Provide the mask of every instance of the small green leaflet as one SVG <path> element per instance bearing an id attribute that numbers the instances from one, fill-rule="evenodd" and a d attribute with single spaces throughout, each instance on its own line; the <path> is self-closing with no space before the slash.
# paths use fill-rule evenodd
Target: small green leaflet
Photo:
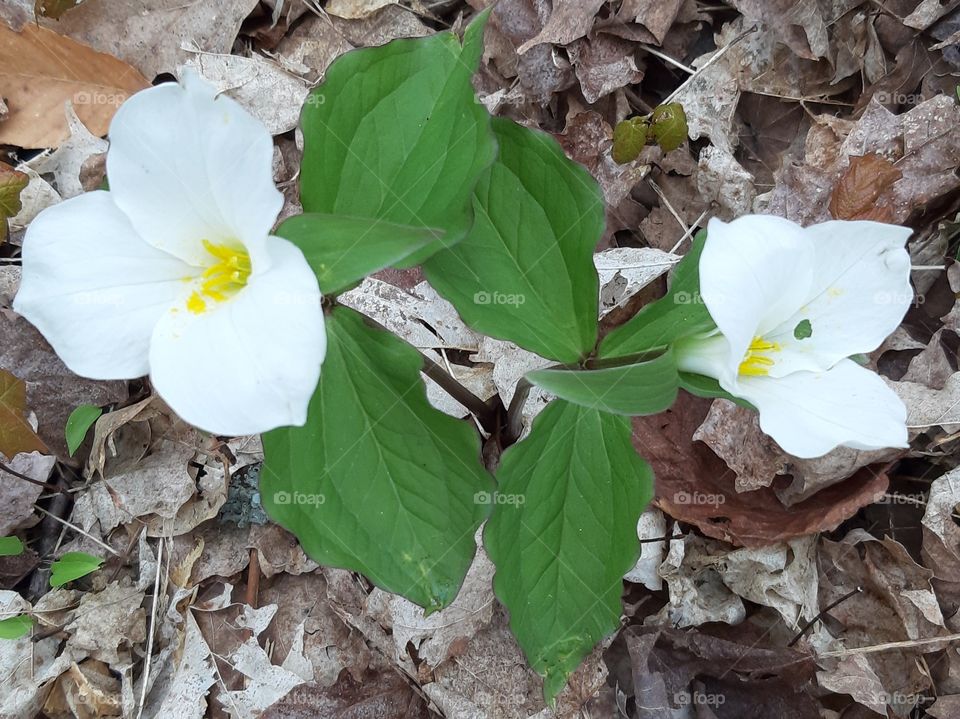
<path id="1" fill-rule="evenodd" d="M 656 107 L 650 117 L 650 133 L 652 137 L 664 152 L 670 152 L 679 148 L 687 138 L 688 128 L 686 117 L 683 107 L 678 103 L 670 103 Z"/>
<path id="2" fill-rule="evenodd" d="M 802 319 L 796 326 L 793 332 L 795 339 L 800 340 L 808 339 L 812 336 L 813 332 L 812 324 L 809 319 Z"/>
<path id="3" fill-rule="evenodd" d="M 615 162 L 619 164 L 625 164 L 636 160 L 646 145 L 649 127 L 647 123 L 647 118 L 638 116 L 621 121 L 616 127 L 614 131 L 612 155 Z"/>
<path id="4" fill-rule="evenodd" d="M 497 597 L 510 612 L 510 626 L 532 668 L 544 677 L 544 694 L 550 702 L 563 687 L 568 677 L 598 642 L 618 628 L 621 611 L 622 576 L 634 565 L 639 552 L 636 522 L 652 496 L 653 476 L 650 467 L 637 455 L 631 443 L 630 420 L 555 399 L 539 414 L 527 439 L 505 451 L 497 476 L 499 486 L 494 512 L 484 531 L 484 543 L 497 568 L 493 586 Z"/>
<path id="5" fill-rule="evenodd" d="M 496 119 L 493 125 L 501 155 L 477 186 L 474 202 L 476 220 L 467 237 L 452 249 L 436 253 L 423 267 L 431 286 L 454 305 L 466 323 L 483 334 L 509 341 L 545 357 L 567 363 L 577 361 L 593 349 L 597 337 L 598 277 L 593 262 L 593 252 L 603 232 L 606 214 L 599 186 L 584 168 L 569 160 L 555 140 L 543 133 L 530 130 L 508 120 Z"/>
<path id="6" fill-rule="evenodd" d="M 619 366 L 588 370 L 544 369 L 531 372 L 526 375 L 529 381 L 563 399 L 585 407 L 621 415 L 634 416 L 654 414 L 668 409 L 675 401 L 678 389 L 678 372 L 672 351 L 668 351 L 655 359 Z"/>
<path id="7" fill-rule="evenodd" d="M 442 229 L 444 236 L 406 259 L 404 266 L 416 265 L 435 251 L 460 241 L 471 224 L 471 194 L 480 176 L 497 154 L 490 128 L 490 115 L 476 99 L 471 79 L 479 64 L 483 47 L 483 32 L 490 13 L 484 12 L 466 28 L 463 43 L 450 31 L 423 38 L 396 40 L 385 45 L 351 51 L 336 60 L 326 72 L 324 82 L 307 97 L 301 119 L 305 147 L 301 169 L 301 200 L 305 212 L 380 219 L 400 225 Z"/>
<path id="8" fill-rule="evenodd" d="M 51 587 L 59 587 L 69 582 L 85 576 L 99 569 L 105 560 L 82 552 L 68 552 L 53 563 L 50 581 Z"/>
<path id="9" fill-rule="evenodd" d="M 103 410 L 99 407 L 91 405 L 80 405 L 72 411 L 67 421 L 65 432 L 69 455 L 72 457 L 80 446 L 90 428 L 102 414 Z"/>
<path id="10" fill-rule="evenodd" d="M 15 536 L 8 536 L 6 537 L 0 537 L 0 557 L 7 556 L 15 556 L 24 552 L 24 545 L 20 538 Z"/>
<path id="11" fill-rule="evenodd" d="M 706 231 L 701 231 L 696 236 L 690 250 L 674 270 L 670 287 L 666 296 L 646 306 L 626 323 L 612 331 L 600 345 L 599 356 L 604 359 L 620 358 L 647 352 L 659 347 L 667 347 L 682 338 L 713 331 L 716 327 L 700 295 L 699 262 L 706 239 Z"/>
<path id="12" fill-rule="evenodd" d="M 31 631 L 33 624 L 32 618 L 28 615 L 21 615 L 0 620 L 0 639 L 13 640 L 19 639 L 27 634 Z"/>
<path id="13" fill-rule="evenodd" d="M 348 289 L 368 275 L 406 260 L 413 254 L 438 241 L 444 235 L 443 231 L 397 224 L 377 219 L 306 213 L 289 218 L 277 229 L 276 234 L 289 240 L 299 247 L 317 276 L 321 291 L 326 296 L 333 296 Z"/>
<path id="14" fill-rule="evenodd" d="M 480 440 L 474 428 L 431 407 L 420 372 L 424 358 L 415 349 L 392 334 L 370 327 L 358 312 L 339 306 L 327 319 L 328 350 L 317 391 L 312 399 L 306 426 L 277 429 L 262 435 L 266 459 L 260 477 L 260 495 L 270 517 L 298 537 L 306 553 L 319 563 L 361 572 L 377 585 L 433 611 L 448 605 L 456 596 L 476 550 L 474 534 L 491 509 L 489 503 L 476 500 L 492 491 L 494 481 L 482 466 Z"/>

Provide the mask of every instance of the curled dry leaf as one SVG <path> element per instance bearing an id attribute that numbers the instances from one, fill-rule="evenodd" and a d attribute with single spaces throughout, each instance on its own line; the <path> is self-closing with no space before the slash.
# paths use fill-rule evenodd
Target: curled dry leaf
<path id="1" fill-rule="evenodd" d="M 890 160 L 877 154 L 851 157 L 847 168 L 835 187 L 830 199 L 829 209 L 833 219 L 844 220 L 871 220 L 881 222 L 891 222 L 893 218 L 893 211 L 889 205 L 887 197 L 894 183 L 901 179 L 902 174 Z"/>
<path id="2" fill-rule="evenodd" d="M 709 411 L 711 401 L 681 393 L 675 405 L 665 413 L 651 417 L 633 417 L 633 442 L 638 452 L 652 464 L 656 479 L 654 505 L 675 519 L 693 524 L 709 536 L 743 546 L 758 546 L 833 529 L 870 503 L 889 486 L 886 474 L 868 467 L 861 469 L 847 480 L 829 487 L 788 508 L 783 505 L 771 487 L 739 494 L 735 489 L 735 473 L 702 442 L 693 441 L 693 435 Z"/>
<path id="3" fill-rule="evenodd" d="M 9 106 L 9 116 L 0 126 L 0 143 L 27 148 L 56 147 L 70 136 L 63 107 L 67 101 L 72 101 L 82 122 L 96 135 L 105 135 L 111 119 L 122 101 L 135 92 L 149 86 L 149 82 L 134 68 L 115 57 L 96 51 L 88 46 L 45 28 L 26 23 L 19 33 L 0 23 L 0 92 Z"/>
<path id="4" fill-rule="evenodd" d="M 26 389 L 24 382 L 6 370 L 0 369 L 0 453 L 10 458 L 20 453 L 38 452 L 45 453 L 49 452 L 43 441 L 39 438 L 28 420 Z"/>
<path id="5" fill-rule="evenodd" d="M 0 245 L 6 241 L 8 230 L 7 220 L 17 215 L 21 210 L 22 205 L 20 197 L 23 190 L 29 182 L 29 178 L 25 173 L 15 170 L 0 161 Z"/>

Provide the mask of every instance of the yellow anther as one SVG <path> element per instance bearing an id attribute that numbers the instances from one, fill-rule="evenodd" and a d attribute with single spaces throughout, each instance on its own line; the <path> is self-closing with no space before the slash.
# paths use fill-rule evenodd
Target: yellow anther
<path id="1" fill-rule="evenodd" d="M 781 351 L 781 344 L 767 341 L 761 337 L 755 337 L 751 343 L 738 369 L 739 375 L 752 376 L 765 376 L 769 374 L 769 368 L 775 364 L 775 360 L 767 354 Z"/>
<path id="2" fill-rule="evenodd" d="M 222 244 L 218 245 L 203 239 L 203 246 L 211 256 L 217 260 L 202 272 L 199 290 L 193 292 L 187 301 L 187 309 L 196 314 L 204 312 L 207 308 L 206 298 L 220 303 L 228 299 L 246 286 L 252 270 L 249 254 L 245 250 Z"/>

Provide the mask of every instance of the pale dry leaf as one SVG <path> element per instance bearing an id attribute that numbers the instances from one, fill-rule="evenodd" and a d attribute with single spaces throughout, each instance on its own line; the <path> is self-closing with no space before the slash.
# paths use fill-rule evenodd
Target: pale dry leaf
<path id="1" fill-rule="evenodd" d="M 848 694 L 858 703 L 881 715 L 887 715 L 886 702 L 882 700 L 886 694 L 885 687 L 865 656 L 855 654 L 840 659 L 836 667 L 830 670 L 818 671 L 817 678 L 820 686 L 834 693 L 841 694 Z"/>
<path id="2" fill-rule="evenodd" d="M 29 148 L 56 147 L 70 136 L 64 110 L 66 101 L 72 101 L 81 120 L 96 135 L 105 135 L 110 121 L 120 104 L 134 92 L 149 86 L 149 82 L 135 68 L 116 58 L 45 28 L 27 23 L 18 33 L 0 23 L 0 93 L 6 100 L 9 110 L 8 118 L 0 125 L 0 143 Z"/>
<path id="3" fill-rule="evenodd" d="M 68 669 L 72 661 L 70 653 L 62 651 L 62 640 L 56 635 L 35 641 L 28 634 L 18 639 L 0 641 L 0 717 L 29 717 L 38 716 L 51 682 Z M 32 606 L 15 591 L 0 590 L 0 620 L 31 611 Z"/>
<path id="4" fill-rule="evenodd" d="M 662 45 L 669 29 L 676 20 L 683 0 L 624 0 L 618 13 L 619 17 L 641 24 L 652 33 L 658 44 Z"/>
<path id="5" fill-rule="evenodd" d="M 948 432 L 957 431 L 960 427 L 960 372 L 950 376 L 942 389 L 938 390 L 913 382 L 888 382 L 904 403 L 908 409 L 907 424 L 910 430 L 923 430 L 940 425 Z"/>
<path id="6" fill-rule="evenodd" d="M 3 489 L 3 500 L 0 504 L 0 536 L 12 535 L 16 530 L 31 527 L 39 521 L 39 516 L 35 514 L 33 506 L 44 490 L 42 486 L 7 476 L 0 477 Z M 14 471 L 42 482 L 49 480 L 57 458 L 34 452 L 18 454 L 6 463 Z"/>
<path id="7" fill-rule="evenodd" d="M 627 41 L 605 34 L 598 34 L 578 40 L 568 46 L 567 50 L 586 101 L 591 104 L 625 86 L 639 83 L 643 77 L 643 72 L 637 67 L 635 46 Z"/>
<path id="8" fill-rule="evenodd" d="M 152 515 L 172 519 L 196 493 L 196 484 L 187 472 L 188 464 L 196 454 L 193 448 L 172 442 L 163 442 L 144 458 L 133 457 L 117 466 L 103 479 L 92 484 L 77 498 L 72 517 L 72 522 L 90 532 L 95 522 L 99 522 L 99 530 L 104 536 L 118 526 Z"/>
<path id="9" fill-rule="evenodd" d="M 641 554 L 635 565 L 624 577 L 627 581 L 642 584 L 652 591 L 658 591 L 662 589 L 663 582 L 658 570 L 664 559 L 666 551 L 666 542 L 657 542 L 647 541 L 641 544 Z M 647 509 L 639 518 L 637 528 L 637 533 L 640 540 L 649 540 L 667 536 L 667 522 L 665 516 L 659 509 Z M 674 524 L 673 535 L 680 534 L 679 527 Z"/>
<path id="10" fill-rule="evenodd" d="M 960 590 L 960 528 L 956 520 L 956 514 L 960 505 L 960 468 L 951 471 L 932 482 L 922 522 L 923 536 L 922 555 L 926 566 L 931 569 L 938 580 L 953 585 L 954 591 Z"/>
<path id="11" fill-rule="evenodd" d="M 604 317 L 615 308 L 623 305 L 639 291 L 666 273 L 680 261 L 681 257 L 655 248 L 639 248 L 625 247 L 609 249 L 594 255 L 594 264 L 598 272 L 600 283 L 600 318 Z"/>
<path id="12" fill-rule="evenodd" d="M 21 209 L 17 215 L 10 219 L 10 228 L 14 231 L 21 231 L 26 229 L 29 224 L 41 211 L 62 201 L 62 197 L 53 186 L 27 165 L 19 165 L 17 169 L 28 175 L 29 179 L 27 186 L 20 193 Z"/>
<path id="13" fill-rule="evenodd" d="M 697 187 L 703 197 L 712 201 L 717 209 L 716 215 L 719 219 L 730 220 L 749 213 L 757 193 L 753 175 L 744 168 L 734 157 L 732 153 L 722 147 L 707 147 L 700 153 L 698 171 L 696 177 Z"/>
<path id="14" fill-rule="evenodd" d="M 163 72 L 173 73 L 179 65 L 190 59 L 197 50 L 207 53 L 229 54 L 243 21 L 257 5 L 257 0 L 205 0 L 201 2 L 183 2 L 179 0 L 88 0 L 58 21 L 45 20 L 43 24 L 58 28 L 59 32 L 127 62 L 135 67 L 150 81 Z"/>
<path id="15" fill-rule="evenodd" d="M 284 134 L 298 125 L 301 110 L 309 89 L 303 80 L 290 74 L 275 63 L 257 54 L 248 57 L 202 53 L 178 68 L 178 74 L 182 74 L 183 68 L 193 68 L 220 92 L 232 97 L 265 126 L 272 135 Z"/>
<path id="16" fill-rule="evenodd" d="M 158 668 L 159 673 L 148 695 L 143 716 L 149 719 L 202 719 L 206 714 L 207 707 L 206 694 L 216 680 L 211 652 L 199 629 L 191 611 L 187 611 L 180 650 L 175 661 L 161 663 Z"/>
<path id="17" fill-rule="evenodd" d="M 92 156 L 105 154 L 110 143 L 91 133 L 79 118 L 71 100 L 65 107 L 69 136 L 53 153 L 41 155 L 27 163 L 32 169 L 41 174 L 50 174 L 54 175 L 57 192 L 63 200 L 85 193 L 85 189 L 81 181 L 81 172 L 85 164 Z"/>
<path id="18" fill-rule="evenodd" d="M 231 654 L 230 661 L 233 668 L 249 679 L 245 689 L 224 692 L 219 698 L 222 708 L 234 719 L 255 719 L 261 712 L 281 699 L 296 687 L 312 679 L 303 677 L 283 667 L 274 665 L 268 655 L 252 636 Z"/>
<path id="19" fill-rule="evenodd" d="M 362 19 L 371 16 L 386 6 L 397 4 L 397 0 L 330 0 L 324 8 L 327 13 L 346 19 Z"/>
<path id="20" fill-rule="evenodd" d="M 125 586 L 118 581 L 112 581 L 100 592 L 83 594 L 73 621 L 64 628 L 68 634 L 67 649 L 103 661 L 112 667 L 131 660 L 131 649 L 146 639 L 146 613 L 142 606 L 145 594 L 130 586 Z"/>
<path id="21" fill-rule="evenodd" d="M 668 553 L 659 570 L 660 577 L 667 582 L 669 599 L 657 615 L 661 622 L 676 627 L 698 626 L 708 622 L 722 622 L 735 625 L 743 621 L 746 615 L 746 610 L 742 600 L 725 585 L 717 569 L 715 556 L 723 556 L 726 546 L 714 540 L 691 535 L 677 540 L 671 540 Z"/>
<path id="22" fill-rule="evenodd" d="M 957 3 L 945 0 L 922 0 L 913 10 L 912 12 L 903 19 L 903 24 L 908 27 L 922 31 L 927 29 L 942 17 L 956 8 Z"/>

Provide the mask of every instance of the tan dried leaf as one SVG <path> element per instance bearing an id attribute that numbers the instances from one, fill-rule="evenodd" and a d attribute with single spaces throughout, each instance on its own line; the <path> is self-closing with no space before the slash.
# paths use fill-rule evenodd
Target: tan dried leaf
<path id="1" fill-rule="evenodd" d="M 902 173 L 885 157 L 872 153 L 867 155 L 851 157 L 848 167 L 835 187 L 830 199 L 829 210 L 834 219 L 843 220 L 872 220 L 882 222 L 891 222 L 893 218 L 893 211 L 887 203 L 881 200 L 898 180 L 902 179 Z"/>
<path id="2" fill-rule="evenodd" d="M 79 118 L 96 135 L 105 135 L 111 119 L 122 101 L 138 90 L 149 86 L 149 82 L 134 68 L 120 60 L 50 30 L 27 23 L 18 33 L 0 23 L 0 95 L 4 96 L 9 108 L 8 118 L 0 125 L 0 143 L 27 148 L 56 147 L 70 135 L 63 106 L 69 99 L 75 105 Z"/>

